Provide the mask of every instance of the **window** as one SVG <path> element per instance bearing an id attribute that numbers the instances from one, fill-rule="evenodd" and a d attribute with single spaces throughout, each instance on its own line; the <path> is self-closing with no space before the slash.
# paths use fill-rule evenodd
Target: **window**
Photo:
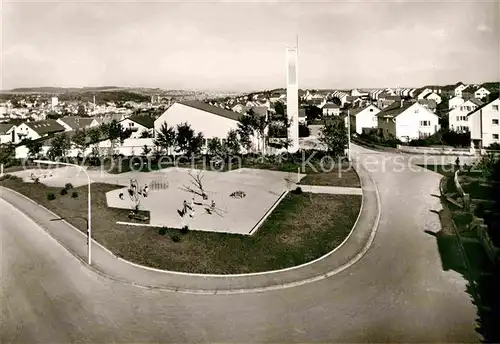
<path id="1" fill-rule="evenodd" d="M 371 112 L 373 112 L 373 109 L 371 108 L 368 110 Z"/>
<path id="2" fill-rule="evenodd" d="M 498 140 L 499 138 L 499 134 L 492 134 L 494 140 Z"/>
<path id="3" fill-rule="evenodd" d="M 495 111 L 499 111 L 499 106 L 497 105 L 492 105 L 492 109 Z"/>
<path id="4" fill-rule="evenodd" d="M 497 119 L 493 119 L 492 122 L 493 125 L 498 125 L 499 124 L 499 120 Z"/>
<path id="5" fill-rule="evenodd" d="M 430 121 L 420 121 L 420 126 L 425 126 L 423 127 L 427 126 L 430 126 Z"/>

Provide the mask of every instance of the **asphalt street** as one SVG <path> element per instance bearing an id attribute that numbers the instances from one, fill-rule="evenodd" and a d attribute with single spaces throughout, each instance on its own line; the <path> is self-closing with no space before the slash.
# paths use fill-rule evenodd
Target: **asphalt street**
<path id="1" fill-rule="evenodd" d="M 456 272 L 443 270 L 435 237 L 424 231 L 438 232 L 440 228 L 438 216 L 430 210 L 441 210 L 438 185 L 440 176 L 432 172 L 395 163 L 390 153 L 377 153 L 355 146 L 352 152 L 364 162 L 370 160 L 370 170 L 380 192 L 382 213 L 377 234 L 370 250 L 358 263 L 339 274 L 321 281 L 281 290 L 234 295 L 197 295 L 142 288 L 108 279 L 88 269 L 35 223 L 4 200 L 0 199 L 0 231 L 1 253 L 0 294 L 1 317 L 0 338 L 1 343 L 136 342 L 366 342 L 476 342 L 480 339 L 475 330 L 475 309 L 466 290 L 466 281 Z"/>

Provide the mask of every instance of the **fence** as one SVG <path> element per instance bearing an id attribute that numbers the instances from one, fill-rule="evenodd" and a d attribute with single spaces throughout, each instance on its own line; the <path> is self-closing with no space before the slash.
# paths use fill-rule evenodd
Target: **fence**
<path id="1" fill-rule="evenodd" d="M 397 149 L 402 152 L 408 153 L 425 154 L 451 155 L 475 156 L 476 152 L 474 148 L 462 148 L 440 147 L 415 147 L 403 145 L 397 145 Z"/>
<path id="2" fill-rule="evenodd" d="M 484 223 L 484 219 L 480 218 L 475 218 L 475 220 L 471 223 L 470 228 L 471 230 L 475 230 L 480 241 L 489 259 L 494 263 L 498 261 L 500 257 L 500 248 L 496 247 L 493 242 L 488 232 L 488 228 Z"/>

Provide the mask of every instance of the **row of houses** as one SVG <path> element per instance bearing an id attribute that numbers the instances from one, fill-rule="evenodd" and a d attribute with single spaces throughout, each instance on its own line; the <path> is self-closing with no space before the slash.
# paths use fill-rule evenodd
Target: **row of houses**
<path id="1" fill-rule="evenodd" d="M 382 110 L 373 105 L 351 109 L 349 113 L 353 130 L 360 134 L 367 129 L 377 128 L 385 134 L 390 134 L 403 141 L 407 141 L 424 137 L 434 134 L 440 129 L 439 117 L 419 102 L 411 101 L 402 101 L 394 103 Z M 477 99 L 473 98 L 454 106 L 449 113 L 449 129 L 458 132 L 470 132 L 472 145 L 477 148 L 484 148 L 500 142 L 499 138 L 500 134 L 500 98 L 484 103 Z"/>

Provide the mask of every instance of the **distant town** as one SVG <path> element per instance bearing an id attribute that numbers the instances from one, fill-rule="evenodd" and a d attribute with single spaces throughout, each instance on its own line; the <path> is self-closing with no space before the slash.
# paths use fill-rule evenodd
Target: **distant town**
<path id="1" fill-rule="evenodd" d="M 21 147 L 31 140 L 35 140 L 48 149 L 52 138 L 64 132 L 70 138 L 77 132 L 116 122 L 131 132 L 129 139 L 149 138 L 151 142 L 165 121 L 174 126 L 187 123 L 203 135 L 205 147 L 208 139 L 226 137 L 228 127 L 236 129 L 241 116 L 251 114 L 270 119 L 278 113 L 286 113 L 287 93 L 285 89 L 267 90 L 244 94 L 205 93 L 192 91 L 164 91 L 157 89 L 132 89 L 112 87 L 79 89 L 47 88 L 29 88 L 17 89 L 0 94 L 0 144 Z M 499 144 L 500 127 L 497 118 L 492 117 L 490 125 L 479 125 L 482 108 L 491 103 L 491 108 L 483 111 L 498 111 L 499 83 L 467 84 L 460 82 L 452 85 L 415 88 L 404 88 L 329 90 L 299 89 L 299 120 L 301 137 L 318 134 L 310 128 L 334 117 L 349 118 L 352 132 L 371 142 L 384 145 L 392 142 L 405 143 L 430 137 L 441 131 L 468 135 L 468 140 L 460 139 L 463 146 L 488 147 Z M 16 151 L 16 158 L 26 158 L 28 154 L 26 149 Z"/>

